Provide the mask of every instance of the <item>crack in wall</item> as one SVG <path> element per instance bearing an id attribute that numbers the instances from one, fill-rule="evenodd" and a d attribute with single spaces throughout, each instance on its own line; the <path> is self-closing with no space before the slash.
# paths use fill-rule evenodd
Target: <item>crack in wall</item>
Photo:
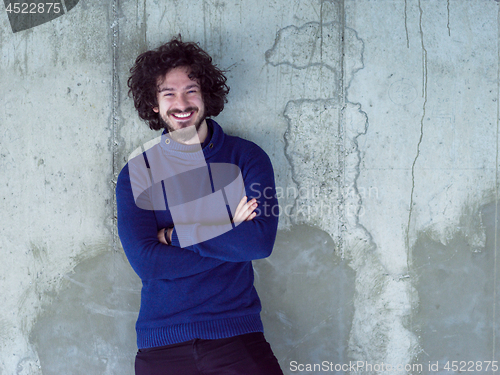
<path id="1" fill-rule="evenodd" d="M 142 24 L 143 32 L 143 42 L 146 47 L 147 45 L 147 4 L 147 0 L 144 0 L 143 3 L 143 20 Z"/>
<path id="2" fill-rule="evenodd" d="M 416 163 L 420 154 L 420 147 L 423 139 L 424 123 L 426 111 L 427 97 L 427 52 L 425 48 L 424 41 L 423 31 L 422 26 L 422 10 L 421 5 L 419 0 L 419 4 L 420 16 L 419 23 L 421 39 L 422 57 L 422 97 L 424 98 L 422 110 L 422 115 L 420 121 L 420 135 L 419 140 L 417 144 L 417 152 L 412 164 L 411 170 L 412 184 L 410 198 L 409 213 L 407 227 L 407 234 L 406 239 L 408 255 L 408 268 L 409 270 L 410 258 L 410 246 L 411 246 L 409 237 L 410 235 L 410 231 L 411 219 L 413 211 L 414 200 L 415 180 L 415 169 Z"/>
<path id="3" fill-rule="evenodd" d="M 343 96 L 345 104 L 351 104 L 355 106 L 359 106 L 358 112 L 365 118 L 363 129 L 357 131 L 357 135 L 352 138 L 352 142 L 355 146 L 355 152 L 357 160 L 354 166 L 356 172 L 353 181 L 353 186 L 355 191 L 355 195 L 359 198 L 358 207 L 355 217 L 355 225 L 361 227 L 369 238 L 370 242 L 375 246 L 372 235 L 369 232 L 360 222 L 360 210 L 362 209 L 363 199 L 359 191 L 358 182 L 361 172 L 361 151 L 359 147 L 358 139 L 359 137 L 367 134 L 369 125 L 367 113 L 362 110 L 361 103 L 356 103 L 348 101 L 348 92 L 352 82 L 351 78 L 343 91 L 344 92 Z M 359 36 L 357 32 L 353 30 L 356 39 L 361 40 L 362 46 L 360 53 L 360 59 L 361 65 L 352 71 L 352 77 L 358 72 L 364 68 L 364 41 Z M 345 120 L 341 122 L 345 122 Z M 344 57 L 344 50 L 343 55 Z"/>
<path id="4" fill-rule="evenodd" d="M 407 48 L 409 48 L 409 36 L 408 32 L 407 17 L 407 0 L 405 0 L 404 3 L 404 22 L 405 28 L 406 40 Z"/>
<path id="5" fill-rule="evenodd" d="M 320 7 L 320 61 L 323 62 L 323 21 L 323 6 L 324 2 L 325 1 L 321 0 Z"/>
<path id="6" fill-rule="evenodd" d="M 451 36 L 450 21 L 450 0 L 447 0 L 447 23 L 448 35 Z"/>
<path id="7" fill-rule="evenodd" d="M 411 188 L 409 210 L 406 234 L 407 262 L 407 272 L 410 272 L 412 260 L 410 236 L 410 230 L 413 211 L 415 187 L 415 167 L 420 154 L 420 147 L 423 139 L 424 131 L 424 122 L 426 113 L 427 95 L 427 51 L 425 48 L 422 24 L 423 11 L 419 0 L 418 4 L 419 10 L 419 30 L 421 38 L 422 58 L 422 97 L 424 98 L 422 110 L 422 115 L 420 121 L 420 136 L 417 145 L 417 152 L 412 164 L 411 171 L 412 184 Z M 410 330 L 413 331 L 413 320 L 410 314 L 409 325 L 410 323 Z M 409 294 L 410 304 L 412 307 L 414 303 L 412 293 Z"/>
<path id="8" fill-rule="evenodd" d="M 499 146 L 500 124 L 500 25 L 497 21 L 497 54 L 498 58 L 497 69 L 497 92 L 496 134 L 497 140 L 496 145 L 495 168 L 495 228 L 498 227 L 499 214 L 498 209 L 498 201 L 499 171 Z M 498 234 L 498 230 L 495 230 L 494 235 L 494 263 L 493 296 L 493 331 L 492 356 L 492 360 L 495 360 L 496 346 L 496 319 L 497 273 Z M 497 5 L 497 20 L 500 20 L 500 6 Z"/>
<path id="9" fill-rule="evenodd" d="M 340 98 L 341 108 L 338 119 L 338 127 L 337 132 L 341 142 L 338 142 L 337 151 L 340 177 L 339 188 L 343 193 L 347 185 L 346 178 L 346 135 L 344 125 L 344 120 L 346 113 L 347 99 L 346 90 L 347 92 L 346 84 L 347 68 L 345 63 L 346 41 L 345 0 L 339 1 L 340 7 L 339 11 L 341 24 L 340 26 L 341 40 L 340 45 L 341 49 L 340 60 Z M 340 209 L 339 222 L 340 226 L 339 230 L 340 238 L 339 245 L 341 259 L 345 258 L 344 242 L 344 233 L 346 229 L 347 220 L 345 211 L 346 203 L 344 199 L 339 200 Z M 361 66 L 358 70 L 363 68 L 363 61 L 362 63 L 364 43 L 361 40 L 361 49 L 360 54 Z M 347 86 L 350 85 L 355 72 L 353 72 L 347 80 Z M 355 32 L 355 38 L 358 39 L 358 36 Z M 354 194 L 358 194 L 357 189 Z"/>
<path id="10" fill-rule="evenodd" d="M 118 126 L 119 116 L 118 112 L 119 102 L 119 88 L 118 63 L 119 22 L 118 17 L 118 0 L 113 0 L 112 5 L 112 49 L 112 115 L 111 124 L 112 170 L 112 190 L 115 191 L 118 174 L 120 170 L 118 164 Z M 113 196 L 112 208 L 113 212 L 111 229 L 113 250 L 118 252 L 118 241 L 119 243 L 117 228 L 117 211 L 116 196 L 113 192 L 112 196 Z"/>
<path id="11" fill-rule="evenodd" d="M 313 21 L 307 23 L 300 27 L 292 25 L 287 26 L 279 30 L 273 46 L 265 55 L 266 62 L 275 67 L 279 65 L 288 65 L 298 70 L 307 69 L 314 66 L 324 67 L 338 74 L 338 69 L 330 64 L 324 62 L 323 48 L 324 38 L 329 38 L 329 42 L 336 48 L 341 49 L 341 44 L 338 39 L 333 38 L 339 32 L 338 27 L 339 24 L 335 22 L 323 23 Z M 297 51 L 292 49 L 291 44 L 299 44 L 309 49 L 306 51 Z M 319 58 L 314 55 L 318 50 L 320 51 Z M 325 33 L 322 29 L 327 29 Z"/>
<path id="12" fill-rule="evenodd" d="M 206 0 L 203 0 L 203 41 L 203 45 L 206 50 L 207 44 L 207 13 L 207 7 Z"/>

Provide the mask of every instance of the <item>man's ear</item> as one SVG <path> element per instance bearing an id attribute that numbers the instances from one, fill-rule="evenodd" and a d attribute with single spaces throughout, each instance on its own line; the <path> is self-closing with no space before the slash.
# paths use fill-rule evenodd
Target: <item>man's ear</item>
<path id="1" fill-rule="evenodd" d="M 153 111 L 156 113 L 160 112 L 159 111 L 158 107 L 153 107 Z"/>

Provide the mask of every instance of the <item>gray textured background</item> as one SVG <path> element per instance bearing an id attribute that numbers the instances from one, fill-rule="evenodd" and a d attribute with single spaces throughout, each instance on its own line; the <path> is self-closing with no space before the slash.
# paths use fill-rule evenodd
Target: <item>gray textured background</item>
<path id="1" fill-rule="evenodd" d="M 115 179 L 132 151 L 157 135 L 139 121 L 127 92 L 128 71 L 139 52 L 154 48 L 180 32 L 185 40 L 198 41 L 228 73 L 229 103 L 217 120 L 227 132 L 256 142 L 269 154 L 274 166 L 282 214 L 275 250 L 270 258 L 255 262 L 256 284 L 264 304 L 263 317 L 267 336 L 286 374 L 294 374 L 291 364 L 347 363 L 360 360 L 372 365 L 423 365 L 423 373 L 453 374 L 443 368 L 447 361 L 499 361 L 498 251 L 499 3 L 493 0 L 192 0 L 81 0 L 69 13 L 31 29 L 13 33 L 6 12 L 0 12 L 0 85 L 2 93 L 0 167 L 0 254 L 0 375 L 132 374 L 136 348 L 134 326 L 140 299 L 140 282 L 126 261 L 116 232 L 114 190 Z M 439 363 L 439 371 L 429 371 L 428 364 Z M 418 371 L 380 372 L 406 374 Z"/>

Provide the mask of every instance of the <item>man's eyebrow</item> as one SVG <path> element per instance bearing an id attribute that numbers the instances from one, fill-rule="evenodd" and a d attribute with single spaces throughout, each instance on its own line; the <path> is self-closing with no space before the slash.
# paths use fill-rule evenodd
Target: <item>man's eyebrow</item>
<path id="1" fill-rule="evenodd" d="M 158 92 L 160 93 L 166 91 L 175 91 L 175 89 L 167 86 L 165 87 L 158 87 Z M 184 90 L 189 90 L 193 88 L 197 88 L 201 87 L 196 82 L 185 87 Z"/>
<path id="2" fill-rule="evenodd" d="M 158 92 L 160 93 L 164 91 L 174 91 L 174 89 L 172 88 L 166 87 L 160 88 L 162 87 L 158 87 Z"/>

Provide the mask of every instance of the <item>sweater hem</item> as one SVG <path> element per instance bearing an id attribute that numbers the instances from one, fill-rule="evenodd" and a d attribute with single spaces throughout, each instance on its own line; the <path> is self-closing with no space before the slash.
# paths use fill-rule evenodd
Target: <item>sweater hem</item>
<path id="1" fill-rule="evenodd" d="M 181 324 L 171 326 L 154 328 L 136 328 L 137 336 L 137 345 L 139 349 L 163 346 L 188 341 L 194 339 L 218 339 L 256 332 L 263 332 L 263 325 L 259 314 L 254 314 L 239 317 Z"/>

